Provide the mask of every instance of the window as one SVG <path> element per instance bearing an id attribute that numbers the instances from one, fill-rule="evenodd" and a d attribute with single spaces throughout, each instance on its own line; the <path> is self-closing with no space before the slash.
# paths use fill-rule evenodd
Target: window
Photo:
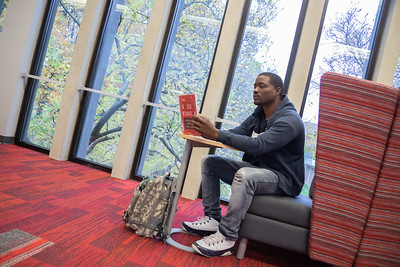
<path id="1" fill-rule="evenodd" d="M 5 19 L 5 15 L 7 8 L 8 4 L 8 0 L 0 0 L 0 35 L 1 35 L 3 27 L 3 24 Z"/>
<path id="2" fill-rule="evenodd" d="M 330 0 L 328 5 L 321 38 L 309 88 L 303 115 L 303 119 L 306 130 L 306 145 L 305 150 L 306 176 L 306 184 L 310 184 L 314 175 L 315 155 L 317 132 L 319 97 L 319 81 L 322 74 L 329 71 L 348 75 L 361 78 L 365 77 L 377 27 L 379 23 L 376 19 L 381 11 L 382 1 L 378 0 L 370 1 L 364 1 Z"/>
<path id="3" fill-rule="evenodd" d="M 17 141 L 38 147 L 48 151 L 50 148 L 62 96 L 64 83 L 69 71 L 69 66 L 80 25 L 86 1 L 66 0 L 64 1 L 49 1 L 47 9 L 47 14 L 41 30 L 41 37 L 38 42 L 28 78 L 24 103 L 22 106 L 26 108 L 22 113 L 17 131 Z"/>
<path id="4" fill-rule="evenodd" d="M 400 56 L 398 62 L 396 69 L 393 82 L 393 86 L 397 88 L 400 88 Z"/>
<path id="5" fill-rule="evenodd" d="M 302 4 L 301 0 L 294 1 L 290 0 L 269 1 L 253 0 L 251 4 L 236 66 L 232 80 L 227 105 L 225 110 L 224 119 L 239 124 L 253 112 L 255 108 L 253 101 L 253 85 L 256 78 L 259 73 L 267 71 L 276 73 L 284 79 L 292 48 L 297 24 Z M 217 149 L 216 154 L 227 157 L 241 158 L 242 153 L 226 149 Z M 230 186 L 221 182 L 221 198 L 226 199 L 230 199 Z M 234 124 L 223 123 L 221 128 L 227 130 L 233 128 Z"/>
<path id="6" fill-rule="evenodd" d="M 184 147 L 184 141 L 176 134 L 181 131 L 178 96 L 182 94 L 195 94 L 199 108 L 202 101 L 218 38 L 222 19 L 225 11 L 226 0 L 210 1 L 191 1 L 185 0 L 177 10 L 182 9 L 177 14 L 173 27 L 177 24 L 175 31 L 171 30 L 170 35 L 170 41 L 167 45 L 166 52 L 160 72 L 158 82 L 155 86 L 153 98 L 149 101 L 154 104 L 162 105 L 167 108 L 149 106 L 148 126 L 143 135 L 142 151 L 137 154 L 134 165 L 136 165 L 136 175 L 143 176 L 150 174 L 162 174 L 168 171 L 173 175 L 177 176 Z"/>
<path id="7" fill-rule="evenodd" d="M 84 103 L 84 115 L 81 119 L 78 133 L 79 137 L 74 152 L 74 157 L 92 163 L 112 168 L 118 143 L 126 108 L 137 66 L 153 4 L 151 0 L 143 1 L 135 0 L 117 1 L 111 1 L 105 20 L 96 55 L 93 60 L 93 70 L 87 85 L 89 89 L 93 89 L 106 94 L 100 94 L 95 91 L 86 92 Z"/>

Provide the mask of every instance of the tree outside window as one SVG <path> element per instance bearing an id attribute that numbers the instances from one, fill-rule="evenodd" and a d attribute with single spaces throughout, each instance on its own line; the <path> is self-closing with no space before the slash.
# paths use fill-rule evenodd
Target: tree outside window
<path id="1" fill-rule="evenodd" d="M 253 103 L 253 85 L 256 78 L 259 73 L 268 71 L 276 73 L 284 79 L 293 43 L 296 27 L 302 4 L 301 0 L 294 1 L 292 0 L 259 1 L 254 0 L 251 4 L 236 66 L 223 119 L 239 124 L 253 112 L 256 106 Z M 232 150 L 226 149 L 217 149 L 216 154 L 221 156 L 241 159 L 243 153 Z M 221 181 L 221 199 L 230 199 L 230 186 Z M 221 129 L 227 130 L 235 126 L 224 122 Z"/>
<path id="2" fill-rule="evenodd" d="M 8 4 L 8 0 L 0 0 L 0 35 L 1 35 L 3 27 L 4 19 L 5 21 L 5 16 Z"/>
<path id="3" fill-rule="evenodd" d="M 96 57 L 92 75 L 88 87 L 104 92 L 120 96 L 124 98 L 88 93 L 86 100 L 86 114 L 81 123 L 78 145 L 76 146 L 75 157 L 97 164 L 112 167 L 114 160 L 127 105 L 127 99 L 130 95 L 131 89 L 143 43 L 153 4 L 151 0 L 142 1 L 134 0 L 115 0 L 110 7 L 106 24 L 103 29 L 103 33 Z"/>
<path id="4" fill-rule="evenodd" d="M 80 25 L 85 5 L 85 1 L 62 1 L 60 0 L 58 6 L 51 32 L 50 39 L 48 43 L 43 65 L 39 67 L 40 71 L 36 75 L 57 82 L 46 81 L 40 80 L 34 87 L 33 91 L 35 91 L 32 109 L 28 115 L 28 125 L 25 126 L 26 130 L 22 136 L 23 141 L 46 149 L 50 149 L 63 91 L 63 85 L 68 74 L 73 51 Z"/>
<path id="5" fill-rule="evenodd" d="M 310 85 L 308 91 L 307 99 L 303 115 L 303 119 L 306 129 L 306 135 L 305 160 L 307 172 L 306 175 L 306 185 L 311 184 L 314 174 L 316 142 L 317 138 L 318 108 L 319 106 L 319 85 L 322 74 L 326 72 L 334 72 L 348 75 L 356 77 L 363 78 L 368 62 L 373 42 L 375 28 L 377 23 L 376 18 L 382 4 L 381 0 L 365 1 L 330 0 L 329 2 L 315 64 Z M 306 194 L 309 187 L 305 186 Z"/>
<path id="6" fill-rule="evenodd" d="M 397 88 L 400 88 L 400 56 L 398 62 L 396 69 L 394 78 L 393 82 L 393 86 Z"/>
<path id="7" fill-rule="evenodd" d="M 183 3 L 182 11 L 169 58 L 165 65 L 165 76 L 159 87 L 154 102 L 173 109 L 179 109 L 178 96 L 184 94 L 196 94 L 197 106 L 200 107 L 202 101 L 215 51 L 222 20 L 226 6 L 226 0 L 211 1 L 205 0 L 198 1 L 186 0 Z M 136 175 L 162 174 L 168 171 L 174 176 L 178 174 L 184 147 L 184 140 L 177 135 L 182 131 L 180 113 L 169 109 L 155 108 L 152 113 L 147 134 L 144 141 L 144 148 L 136 171 Z"/>

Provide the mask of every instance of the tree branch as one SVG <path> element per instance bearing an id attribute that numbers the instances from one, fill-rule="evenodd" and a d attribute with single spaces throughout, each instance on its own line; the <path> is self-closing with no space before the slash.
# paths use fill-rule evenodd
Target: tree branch
<path id="1" fill-rule="evenodd" d="M 181 158 L 180 157 L 174 150 L 170 145 L 165 139 L 166 138 L 155 136 L 157 138 L 161 141 L 168 150 L 175 158 L 177 161 L 181 162 Z"/>
<path id="2" fill-rule="evenodd" d="M 64 3 L 60 0 L 60 4 L 61 6 L 65 11 L 73 20 L 78 26 L 80 26 L 80 22 L 74 17 L 66 7 Z"/>
<path id="3" fill-rule="evenodd" d="M 113 137 L 105 136 L 102 138 L 100 138 L 96 140 L 88 147 L 86 155 L 88 155 L 92 152 L 94 148 L 97 144 L 108 140 L 113 139 Z"/>

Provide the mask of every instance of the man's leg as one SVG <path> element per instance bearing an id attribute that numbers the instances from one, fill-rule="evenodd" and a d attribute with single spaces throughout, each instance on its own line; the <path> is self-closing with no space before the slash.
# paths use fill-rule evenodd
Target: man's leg
<path id="1" fill-rule="evenodd" d="M 284 195 L 279 187 L 279 176 L 272 171 L 262 168 L 254 168 L 246 167 L 240 169 L 235 175 L 232 185 L 232 191 L 226 215 L 222 219 L 219 227 L 221 231 L 229 240 L 237 240 L 241 221 L 243 220 L 248 209 L 249 208 L 254 195 L 262 194 L 265 195 Z"/>
<path id="2" fill-rule="evenodd" d="M 226 183 L 231 185 L 233 181 L 236 172 L 241 168 L 247 166 L 252 166 L 250 163 L 239 160 L 230 159 L 217 156 L 213 155 L 210 155 L 202 159 L 202 201 L 204 209 L 204 213 L 206 216 L 210 216 L 219 221 L 220 221 L 221 217 L 220 198 L 220 180 Z"/>
<path id="3" fill-rule="evenodd" d="M 243 167 L 234 175 L 234 179 L 232 185 L 232 192 L 226 215 L 221 220 L 219 227 L 219 231 L 196 242 L 192 246 L 198 253 L 209 257 L 231 255 L 233 251 L 234 245 L 237 238 L 241 221 L 244 217 L 251 203 L 252 199 L 255 194 L 269 194 L 282 195 L 280 188 L 278 186 L 279 178 L 275 173 L 266 169 L 250 167 Z"/>
<path id="4" fill-rule="evenodd" d="M 202 161 L 202 192 L 204 211 L 205 217 L 193 222 L 183 222 L 182 225 L 183 229 L 193 234 L 208 235 L 216 232 L 218 229 L 219 222 L 221 218 L 220 197 L 220 179 L 226 183 L 231 184 L 235 174 L 239 169 L 245 166 L 253 166 L 246 162 L 221 157 L 214 155 L 208 155 Z"/>

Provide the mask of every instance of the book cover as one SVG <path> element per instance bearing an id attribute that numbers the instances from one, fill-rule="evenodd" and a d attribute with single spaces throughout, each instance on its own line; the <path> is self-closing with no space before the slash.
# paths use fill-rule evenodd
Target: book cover
<path id="1" fill-rule="evenodd" d="M 186 95 L 179 95 L 180 110 L 182 122 L 183 133 L 186 134 L 194 135 L 198 136 L 201 135 L 197 131 L 193 129 L 193 115 L 197 115 L 197 109 L 196 98 L 194 94 L 190 94 Z"/>

